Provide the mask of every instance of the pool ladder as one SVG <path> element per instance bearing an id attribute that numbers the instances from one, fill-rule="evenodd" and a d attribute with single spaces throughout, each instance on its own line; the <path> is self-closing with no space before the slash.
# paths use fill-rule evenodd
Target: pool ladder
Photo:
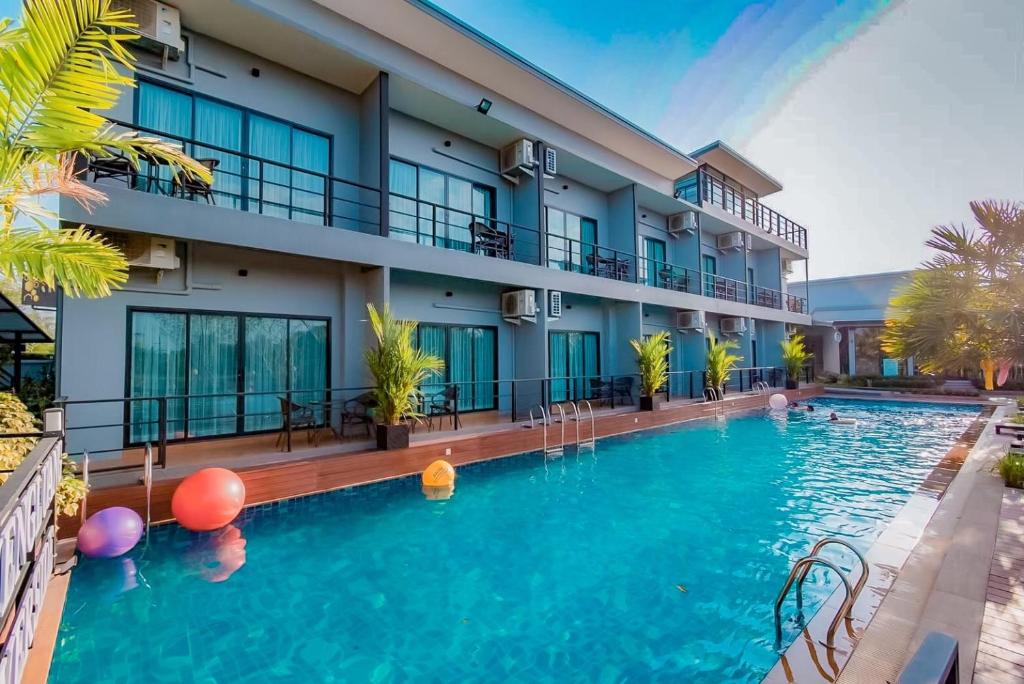
<path id="1" fill-rule="evenodd" d="M 712 402 L 716 419 L 723 419 L 725 416 L 724 397 L 723 393 L 716 388 L 708 386 L 704 390 L 704 399 L 705 403 Z"/>
<path id="2" fill-rule="evenodd" d="M 776 651 L 780 649 L 782 637 L 781 607 L 794 582 L 797 582 L 797 619 L 802 622 L 803 618 L 802 610 L 803 606 L 802 591 L 803 584 L 813 565 L 818 564 L 834 571 L 839 577 L 843 585 L 845 593 L 843 602 L 829 625 L 825 645 L 829 649 L 834 649 L 834 636 L 842 619 L 851 619 L 853 607 L 868 579 L 869 567 L 863 555 L 849 543 L 839 538 L 827 537 L 818 541 L 811 550 L 810 554 L 796 561 L 787 579 L 774 604 L 775 638 Z M 861 574 L 852 588 L 848 576 L 834 563 L 819 556 L 821 550 L 828 545 L 840 545 L 852 551 L 860 562 Z"/>
<path id="3" fill-rule="evenodd" d="M 551 404 L 546 411 L 543 405 L 535 405 L 529 412 L 530 423 L 527 428 L 536 428 L 537 420 L 534 413 L 535 409 L 539 410 L 540 418 L 540 424 L 543 429 L 543 452 L 545 456 L 559 456 L 564 454 L 565 442 L 565 425 L 568 419 L 562 404 Z M 592 406 L 588 400 L 583 400 L 579 403 L 571 402 L 564 402 L 571 408 L 573 421 L 576 425 L 576 436 L 575 445 L 579 448 L 596 448 L 596 426 Z M 585 419 L 580 409 L 585 408 L 591 424 L 590 438 L 585 440 L 581 439 L 580 423 Z M 560 425 L 558 444 L 549 441 L 548 428 L 553 427 L 556 422 Z M 554 419 L 557 410 L 558 420 Z"/>
<path id="4" fill-rule="evenodd" d="M 771 393 L 771 386 L 766 382 L 762 380 L 758 380 L 753 385 L 752 389 L 754 394 L 760 396 L 764 396 L 764 405 L 766 409 L 770 406 L 769 401 Z"/>

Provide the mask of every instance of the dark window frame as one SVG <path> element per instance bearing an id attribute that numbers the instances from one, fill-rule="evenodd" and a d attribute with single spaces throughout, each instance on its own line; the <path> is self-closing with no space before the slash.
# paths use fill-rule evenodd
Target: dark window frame
<path id="1" fill-rule="evenodd" d="M 325 398 L 331 386 L 331 336 L 332 320 L 330 316 L 307 315 L 164 307 L 130 306 L 126 308 L 126 337 L 124 371 L 125 402 L 124 409 L 123 443 L 125 447 L 138 447 L 146 442 L 131 442 L 131 401 L 133 314 L 137 312 L 185 315 L 185 369 L 182 426 L 183 438 L 168 439 L 169 443 L 201 441 L 275 432 L 281 428 L 248 431 L 244 429 L 244 400 L 245 318 L 323 321 L 326 326 L 325 353 Z M 235 317 L 238 322 L 236 333 L 237 364 L 236 373 L 236 390 L 238 394 L 236 402 L 236 432 L 215 435 L 189 436 L 188 431 L 191 379 L 189 371 L 191 358 L 190 342 L 191 320 L 192 315 Z M 289 335 L 286 341 L 286 387 L 290 385 L 291 377 L 290 357 L 291 353 L 291 341 Z"/>
<path id="2" fill-rule="evenodd" d="M 559 334 L 567 335 L 571 334 L 594 335 L 596 342 L 596 365 L 597 377 L 601 376 L 602 372 L 601 353 L 601 333 L 597 331 L 585 330 L 548 330 L 548 351 L 547 368 L 550 375 L 551 363 L 551 342 L 552 336 Z M 582 396 L 574 398 L 575 390 L 567 385 L 565 400 L 577 401 L 587 397 L 590 393 L 589 382 L 590 378 L 586 377 L 587 383 L 582 389 Z M 567 342 L 564 373 L 560 376 L 550 376 L 548 389 L 549 395 L 551 391 L 550 384 L 554 378 L 572 378 L 569 371 L 568 340 Z M 585 354 L 586 346 L 584 341 L 582 348 Z M 585 357 L 582 365 L 587 366 Z"/>
<path id="3" fill-rule="evenodd" d="M 498 342 L 499 326 L 465 324 L 423 321 L 417 324 L 416 335 L 416 346 L 420 349 L 421 339 L 420 335 L 422 327 L 426 326 L 444 329 L 444 378 L 436 384 L 444 385 L 453 384 L 450 375 L 450 332 L 452 328 L 490 330 L 494 332 L 493 381 L 480 381 L 475 379 L 468 381 L 472 388 L 472 396 L 474 408 L 465 410 L 460 408 L 459 413 L 468 413 L 499 410 L 499 389 L 498 385 L 499 371 L 499 352 L 500 346 Z M 476 385 L 485 382 L 490 383 L 494 385 L 491 408 L 475 408 L 476 400 Z M 475 349 L 473 349 L 474 367 L 475 371 Z M 467 382 L 459 382 L 460 386 Z"/>

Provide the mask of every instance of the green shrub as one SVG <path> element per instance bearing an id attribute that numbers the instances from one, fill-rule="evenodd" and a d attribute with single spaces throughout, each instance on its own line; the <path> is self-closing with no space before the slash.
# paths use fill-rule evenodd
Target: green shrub
<path id="1" fill-rule="evenodd" d="M 1024 397 L 1021 397 L 1016 399 L 1018 409 L 1022 411 L 1024 411 Z"/>
<path id="2" fill-rule="evenodd" d="M 1007 487 L 1024 488 L 1024 454 L 1011 452 L 1004 456 L 998 463 L 998 471 Z"/>
<path id="3" fill-rule="evenodd" d="M 1024 425 L 1024 413 L 1019 413 L 1010 419 L 1012 423 L 1022 425 Z"/>
<path id="4" fill-rule="evenodd" d="M 35 418 L 18 397 L 10 392 L 0 393 L 0 433 L 25 433 L 38 431 L 39 427 Z M 75 515 L 87 491 L 85 483 L 75 475 L 73 463 L 67 455 L 62 454 L 62 477 L 57 490 L 57 509 L 65 515 Z M 0 484 L 3 483 L 32 450 L 36 443 L 37 438 L 18 438 L 0 439 Z"/>
<path id="5" fill-rule="evenodd" d="M 850 386 L 878 388 L 919 389 L 933 388 L 937 386 L 936 379 L 932 376 L 925 375 L 905 376 L 855 375 L 848 378 L 847 382 Z"/>

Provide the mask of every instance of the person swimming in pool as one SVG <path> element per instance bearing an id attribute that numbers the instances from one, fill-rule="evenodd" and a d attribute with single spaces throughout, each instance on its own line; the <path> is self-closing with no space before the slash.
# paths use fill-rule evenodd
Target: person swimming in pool
<path id="1" fill-rule="evenodd" d="M 831 412 L 829 417 L 829 421 L 832 422 L 837 422 L 840 420 L 836 412 Z"/>

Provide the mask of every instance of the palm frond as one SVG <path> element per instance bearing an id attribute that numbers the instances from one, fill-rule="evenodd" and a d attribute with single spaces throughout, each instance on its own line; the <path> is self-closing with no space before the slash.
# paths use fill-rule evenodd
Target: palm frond
<path id="1" fill-rule="evenodd" d="M 16 279 L 22 277 L 43 283 L 52 289 L 59 283 L 70 296 L 84 295 L 91 297 L 108 296 L 113 288 L 127 281 L 127 265 L 123 255 L 99 235 L 80 227 L 73 229 L 47 229 L 39 230 L 13 229 L 0 243 L 0 277 Z"/>
<path id="2" fill-rule="evenodd" d="M 641 391 L 644 396 L 651 397 L 667 384 L 668 378 L 668 356 L 673 349 L 669 343 L 670 335 L 669 331 L 662 331 L 640 340 L 636 339 L 630 340 L 630 344 L 636 353 L 641 377 Z"/>
<path id="3" fill-rule="evenodd" d="M 782 355 L 781 359 L 790 379 L 795 379 L 799 377 L 800 372 L 806 363 L 813 358 L 813 354 L 806 350 L 804 335 L 796 333 L 781 342 Z"/>
<path id="4" fill-rule="evenodd" d="M 734 340 L 719 341 L 712 338 L 710 342 L 706 357 L 706 377 L 708 386 L 718 389 L 723 388 L 729 380 L 732 372 L 739 363 L 743 361 L 743 357 L 729 353 L 740 347 L 739 343 Z"/>

